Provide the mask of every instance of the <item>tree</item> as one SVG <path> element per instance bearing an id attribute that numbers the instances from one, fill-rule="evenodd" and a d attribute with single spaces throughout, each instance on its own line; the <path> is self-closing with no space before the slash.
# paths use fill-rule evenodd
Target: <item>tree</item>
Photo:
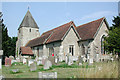
<path id="1" fill-rule="evenodd" d="M 2 62 L 4 65 L 5 61 L 5 57 L 7 56 L 8 57 L 12 55 L 13 56 L 15 56 L 15 52 L 16 46 L 17 37 L 12 37 L 12 38 L 8 36 L 8 32 L 7 28 L 3 23 L 3 18 L 2 20 L 1 26 L 2 28 L 2 47 L 3 53 Z M 1 12 L 0 14 L 2 14 Z M 0 18 L 1 20 L 1 16 Z"/>
<path id="2" fill-rule="evenodd" d="M 105 50 L 109 52 L 112 52 L 114 54 L 118 53 L 119 58 L 120 56 L 120 17 L 118 16 L 116 17 L 114 17 L 113 24 L 114 22 L 113 27 L 108 33 L 108 37 L 105 37 L 105 43 L 104 41 L 105 45 Z"/>

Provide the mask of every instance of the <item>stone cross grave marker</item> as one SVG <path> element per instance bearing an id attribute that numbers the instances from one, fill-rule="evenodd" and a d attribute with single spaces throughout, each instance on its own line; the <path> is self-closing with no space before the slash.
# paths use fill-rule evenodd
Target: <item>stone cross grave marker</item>
<path id="1" fill-rule="evenodd" d="M 49 68 L 53 66 L 52 65 L 51 61 L 47 60 L 46 59 L 44 67 L 42 68 L 47 69 L 51 69 Z"/>
<path id="2" fill-rule="evenodd" d="M 38 72 L 39 80 L 41 80 L 41 78 L 57 78 L 57 72 L 52 72 L 48 73 Z"/>
<path id="3" fill-rule="evenodd" d="M 36 71 L 37 68 L 35 63 L 31 63 L 30 66 L 30 71 Z"/>
<path id="4" fill-rule="evenodd" d="M 6 57 L 5 60 L 5 66 L 11 66 L 11 59 Z"/>

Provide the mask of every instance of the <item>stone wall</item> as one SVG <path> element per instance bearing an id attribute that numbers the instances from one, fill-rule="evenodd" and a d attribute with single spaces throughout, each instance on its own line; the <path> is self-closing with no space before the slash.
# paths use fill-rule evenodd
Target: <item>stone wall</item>
<path id="1" fill-rule="evenodd" d="M 76 34 L 73 29 L 72 27 L 65 37 L 61 45 L 62 47 L 63 45 L 63 54 L 64 56 L 69 53 L 69 46 L 72 45 L 74 46 L 74 52 L 73 56 L 78 56 L 79 54 L 79 50 L 78 52 L 79 48 L 77 40 L 78 42 L 78 38 Z"/>
<path id="2" fill-rule="evenodd" d="M 108 31 L 108 29 L 104 21 L 103 23 L 100 27 L 98 32 L 94 39 L 94 42 L 93 40 L 92 44 L 96 44 L 94 46 L 96 45 L 98 48 L 98 52 L 101 56 L 101 39 L 103 35 L 107 36 L 108 35 L 106 31 Z M 95 53 L 94 53 L 92 54 L 97 54 Z"/>
<path id="3" fill-rule="evenodd" d="M 23 27 L 18 30 L 18 39 L 16 43 L 16 53 L 18 48 L 18 53 L 19 53 L 19 49 L 20 49 L 20 47 L 25 46 L 29 40 L 31 40 L 40 36 L 39 29 L 36 28 L 30 28 L 30 27 Z M 30 30 L 31 29 L 31 30 Z M 31 32 L 30 32 L 31 31 Z"/>

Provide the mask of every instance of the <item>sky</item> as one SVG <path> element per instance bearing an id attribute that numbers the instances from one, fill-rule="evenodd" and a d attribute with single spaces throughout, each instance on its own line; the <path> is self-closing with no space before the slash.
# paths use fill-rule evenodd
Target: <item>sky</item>
<path id="1" fill-rule="evenodd" d="M 112 24 L 113 16 L 117 16 L 118 14 L 118 2 L 2 2 L 2 11 L 3 15 L 4 23 L 8 29 L 8 33 L 10 37 L 15 37 L 17 36 L 18 28 L 22 21 L 25 15 L 28 10 L 28 6 L 29 6 L 29 10 L 31 13 L 39 28 L 40 34 L 41 35 L 42 33 L 57 27 L 71 21 L 74 21 L 75 25 L 78 26 L 89 22 L 100 18 L 105 17 L 106 18 L 109 25 L 110 27 Z"/>

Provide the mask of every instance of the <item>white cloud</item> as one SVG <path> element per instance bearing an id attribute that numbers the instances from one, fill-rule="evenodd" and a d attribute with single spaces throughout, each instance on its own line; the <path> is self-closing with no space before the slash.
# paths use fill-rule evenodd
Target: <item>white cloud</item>
<path id="1" fill-rule="evenodd" d="M 109 16 L 113 16 L 117 14 L 115 12 L 107 11 L 101 11 L 99 12 L 91 13 L 91 14 L 83 16 L 80 20 L 93 19 L 94 19 L 97 18 L 95 19 L 102 17 Z"/>

